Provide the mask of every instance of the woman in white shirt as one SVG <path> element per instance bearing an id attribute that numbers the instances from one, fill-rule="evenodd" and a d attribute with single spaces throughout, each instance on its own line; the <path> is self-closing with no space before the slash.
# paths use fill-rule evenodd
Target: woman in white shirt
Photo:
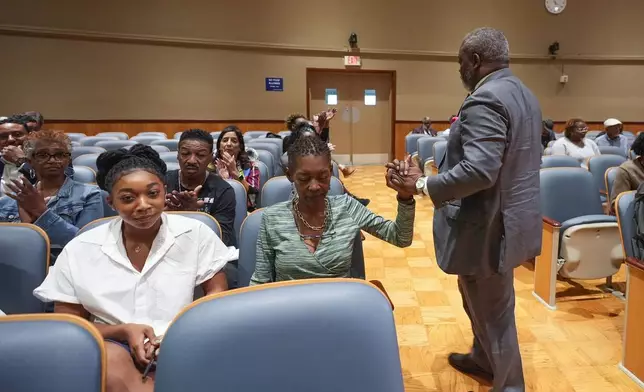
<path id="1" fill-rule="evenodd" d="M 153 391 L 153 379 L 143 383 L 140 370 L 149 364 L 159 343 L 157 336 L 161 336 L 177 313 L 192 301 L 195 286 L 200 285 L 207 295 L 228 289 L 223 267 L 229 261 L 237 259 L 237 250 L 226 247 L 210 228 L 194 219 L 164 213 L 166 191 L 164 182 L 166 167 L 156 151 L 146 145 L 135 145 L 129 152 L 124 149 L 101 154 L 97 160 L 97 184 L 109 193 L 109 203 L 119 214 L 119 218 L 81 234 L 66 245 L 42 285 L 33 292 L 42 301 L 55 302 L 55 312 L 73 314 L 93 321 L 105 339 L 108 362 L 107 391 Z"/>
<path id="2" fill-rule="evenodd" d="M 588 131 L 588 127 L 584 120 L 577 118 L 573 118 L 567 122 L 563 137 L 556 140 L 552 147 L 552 155 L 567 155 L 577 159 L 581 162 L 583 166 L 588 159 L 593 156 L 600 155 L 598 147 L 594 141 L 590 139 L 586 139 L 585 136 Z"/>

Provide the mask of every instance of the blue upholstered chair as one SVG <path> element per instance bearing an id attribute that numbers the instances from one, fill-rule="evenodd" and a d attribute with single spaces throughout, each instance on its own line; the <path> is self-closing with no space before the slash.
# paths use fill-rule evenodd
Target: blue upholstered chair
<path id="1" fill-rule="evenodd" d="M 607 154 L 614 155 L 618 155 L 627 158 L 627 154 L 625 150 L 623 148 L 614 146 L 598 146 L 599 150 L 602 155 Z"/>
<path id="2" fill-rule="evenodd" d="M 261 150 L 269 151 L 273 157 L 273 176 L 278 176 L 283 175 L 283 171 L 281 165 L 282 147 L 276 143 L 267 141 L 273 140 L 281 142 L 281 139 L 269 139 L 264 138 L 260 139 L 257 139 L 257 141 L 247 143 L 246 146 L 254 149 L 258 151 Z"/>
<path id="3" fill-rule="evenodd" d="M 261 149 L 255 149 L 258 155 L 258 160 L 266 166 L 268 174 L 269 179 L 273 177 L 274 175 L 275 163 L 275 159 L 272 152 Z M 261 183 L 263 187 L 264 182 Z"/>
<path id="4" fill-rule="evenodd" d="M 607 201 L 611 204 L 615 202 L 615 200 L 612 200 L 611 197 L 613 188 L 616 178 L 618 172 L 618 168 L 616 167 L 611 167 L 606 170 L 605 175 L 605 181 L 606 197 Z"/>
<path id="5" fill-rule="evenodd" d="M 109 151 L 112 150 L 117 150 L 121 148 L 128 148 L 136 144 L 137 144 L 137 142 L 132 140 L 112 140 L 108 141 L 101 141 L 96 143 L 95 146 L 103 148 Z"/>
<path id="6" fill-rule="evenodd" d="M 561 168 L 565 167 L 576 168 L 580 167 L 580 162 L 575 158 L 569 156 L 561 155 L 543 155 L 542 158 L 541 169 L 550 168 Z"/>
<path id="7" fill-rule="evenodd" d="M 167 134 L 163 132 L 140 132 L 134 137 L 155 137 L 158 139 L 167 139 Z"/>
<path id="8" fill-rule="evenodd" d="M 87 137 L 87 135 L 83 133 L 65 133 L 70 139 L 73 142 L 78 142 L 82 139 Z"/>
<path id="9" fill-rule="evenodd" d="M 433 162 L 434 154 L 434 144 L 441 142 L 445 142 L 444 138 L 440 137 L 424 136 L 426 137 L 419 138 L 417 142 L 418 155 L 421 167 L 425 167 L 431 159 Z"/>
<path id="10" fill-rule="evenodd" d="M 410 154 L 413 155 L 417 153 L 418 144 L 417 143 L 420 138 L 425 137 L 428 135 L 418 134 L 411 134 L 411 133 L 405 136 L 405 148 L 406 154 Z"/>
<path id="11" fill-rule="evenodd" d="M 249 285 L 251 277 L 255 270 L 256 260 L 257 242 L 259 230 L 263 214 L 263 209 L 259 209 L 249 214 L 243 222 L 241 226 L 238 238 L 239 257 L 238 264 L 238 287 L 245 287 Z"/>
<path id="12" fill-rule="evenodd" d="M 543 242 L 541 255 L 537 259 L 535 270 L 535 294 L 550 307 L 555 307 L 556 274 L 565 278 L 586 280 L 605 278 L 610 284 L 610 277 L 619 271 L 623 258 L 616 217 L 603 214 L 602 205 L 592 173 L 580 167 L 574 168 L 559 168 L 541 169 L 540 174 L 540 201 L 543 218 Z"/>
<path id="13" fill-rule="evenodd" d="M 256 205 L 261 205 L 261 189 L 266 182 L 271 178 L 269 175 L 269 171 L 268 167 L 262 162 L 260 161 L 256 163 L 260 173 L 260 187 L 259 192 L 256 196 Z"/>
<path id="14" fill-rule="evenodd" d="M 136 136 L 131 138 L 130 140 L 137 141 L 135 142 L 147 145 L 151 145 L 151 143 L 157 140 L 165 140 L 166 138 L 164 134 L 164 136 L 156 135 L 158 136 L 152 135 L 142 135 L 140 134 Z"/>
<path id="15" fill-rule="evenodd" d="M 129 139 L 129 135 L 127 133 L 123 132 L 101 132 L 97 134 L 96 135 L 96 136 L 103 137 L 114 137 L 118 139 L 119 140 L 127 140 Z"/>
<path id="16" fill-rule="evenodd" d="M 596 186 L 600 193 L 600 197 L 603 203 L 607 201 L 607 193 L 605 175 L 609 168 L 619 166 L 628 159 L 626 157 L 619 155 L 604 155 L 594 156 L 589 159 L 587 163 L 588 169 L 593 176 Z"/>
<path id="17" fill-rule="evenodd" d="M 96 160 L 101 153 L 93 153 L 91 154 L 84 154 L 77 157 L 72 160 L 73 165 L 76 166 L 83 166 L 88 167 L 95 171 L 96 173 L 97 169 Z"/>
<path id="18" fill-rule="evenodd" d="M 88 136 L 90 137 L 85 137 L 78 140 L 76 141 L 80 142 L 81 146 L 93 146 L 97 143 L 102 141 L 119 140 L 119 139 L 115 137 L 95 136 Z"/>
<path id="19" fill-rule="evenodd" d="M 178 149 L 178 143 L 179 143 L 178 139 L 163 139 L 161 140 L 156 140 L 151 142 L 151 146 L 155 146 L 155 145 L 168 147 L 167 148 L 171 151 L 177 151 Z"/>
<path id="20" fill-rule="evenodd" d="M 178 159 L 177 152 L 175 151 L 169 151 L 167 152 L 160 152 L 159 155 L 162 160 L 167 163 L 178 163 Z"/>
<path id="21" fill-rule="evenodd" d="M 78 317 L 62 314 L 36 314 L 0 317 L 0 378 L 2 385 L 0 389 L 4 391 L 41 392 L 104 392 L 106 387 L 106 355 L 102 336 L 92 324 Z"/>
<path id="22" fill-rule="evenodd" d="M 628 192 L 624 192 L 617 196 L 616 202 L 616 216 L 617 216 L 621 240 L 625 257 L 637 257 L 633 244 L 633 238 L 635 237 L 636 231 L 634 204 L 635 191 L 630 191 Z"/>
<path id="23" fill-rule="evenodd" d="M 187 307 L 171 325 L 164 336 L 163 347 L 159 354 L 155 383 L 155 392 L 179 392 L 200 390 L 207 386 L 217 385 L 217 390 L 238 392 L 263 391 L 351 392 L 358 391 L 381 392 L 404 392 L 403 379 L 393 314 L 389 301 L 377 287 L 363 281 L 342 279 L 322 279 L 270 284 L 250 289 L 241 289 L 204 298 Z M 213 358 L 222 358 L 214 367 Z"/>
<path id="24" fill-rule="evenodd" d="M 32 291 L 41 284 L 47 275 L 50 262 L 50 244 L 47 234 L 37 226 L 24 223 L 0 223 L 0 273 L 0 310 L 7 314 L 34 313 L 44 312 L 45 304 L 32 295 Z M 0 337 L 1 342 L 5 337 Z M 3 385 L 0 390 L 5 390 Z"/>
<path id="25" fill-rule="evenodd" d="M 233 189 L 235 194 L 235 216 L 234 227 L 235 237 L 238 238 L 238 234 L 241 227 L 242 223 L 246 217 L 247 213 L 247 193 L 243 185 L 239 181 L 235 180 L 226 180 Z"/>
<path id="26" fill-rule="evenodd" d="M 281 202 L 289 200 L 291 196 L 292 189 L 292 185 L 286 176 L 272 177 L 267 183 L 262 186 L 262 194 L 261 199 L 262 203 L 260 207 L 266 207 Z M 344 189 L 341 182 L 336 177 L 332 177 L 330 186 L 329 195 L 339 195 L 344 194 Z"/>
<path id="27" fill-rule="evenodd" d="M 248 136 L 254 138 L 259 138 L 266 135 L 269 131 L 265 130 L 250 130 L 242 134 L 245 136 Z"/>
<path id="28" fill-rule="evenodd" d="M 80 156 L 88 154 L 96 154 L 96 156 L 106 151 L 104 148 L 92 146 L 76 146 L 72 147 L 71 155 L 71 159 L 73 160 Z"/>
<path id="29" fill-rule="evenodd" d="M 92 184 L 96 183 L 96 172 L 92 168 L 78 165 L 73 167 L 74 173 L 74 177 L 73 177 L 75 181 L 88 184 Z"/>

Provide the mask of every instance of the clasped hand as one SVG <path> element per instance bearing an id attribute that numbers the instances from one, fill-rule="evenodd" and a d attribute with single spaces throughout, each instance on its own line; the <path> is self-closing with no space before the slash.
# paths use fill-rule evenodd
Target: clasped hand
<path id="1" fill-rule="evenodd" d="M 191 191 L 174 191 L 166 193 L 166 200 L 165 202 L 166 210 L 175 211 L 196 211 L 203 207 L 204 201 L 198 199 L 198 194 L 202 188 L 201 184 Z"/>
<path id="2" fill-rule="evenodd" d="M 395 160 L 392 162 L 386 164 L 387 171 L 385 177 L 387 186 L 392 189 L 398 192 L 398 197 L 401 199 L 408 199 L 417 193 L 416 183 L 423 174 L 421 170 L 416 163 L 412 160 L 409 154 L 404 160 Z"/>

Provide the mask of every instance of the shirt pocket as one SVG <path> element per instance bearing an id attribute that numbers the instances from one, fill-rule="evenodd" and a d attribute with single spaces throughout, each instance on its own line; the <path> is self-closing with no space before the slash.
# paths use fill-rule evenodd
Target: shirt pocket
<path id="1" fill-rule="evenodd" d="M 60 216 L 61 218 L 70 223 L 74 224 L 77 220 L 78 216 L 84 207 L 84 203 L 77 202 L 79 203 L 72 203 L 56 205 L 50 207 L 56 215 Z"/>
<path id="2" fill-rule="evenodd" d="M 170 320 L 183 309 L 186 305 L 190 304 L 193 300 L 194 291 L 196 279 L 196 271 L 164 265 L 159 265 L 157 269 L 153 273 L 152 280 L 153 298 L 156 308 L 160 313 L 158 317 L 163 320 L 170 316 Z"/>

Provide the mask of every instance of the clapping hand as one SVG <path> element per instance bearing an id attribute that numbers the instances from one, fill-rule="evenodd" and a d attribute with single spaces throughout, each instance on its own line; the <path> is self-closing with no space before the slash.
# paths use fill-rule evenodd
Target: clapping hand
<path id="1" fill-rule="evenodd" d="M 227 152 L 223 152 L 221 158 L 216 159 L 216 163 L 219 173 L 222 178 L 229 179 L 237 173 L 237 163 L 235 158 Z"/>
<path id="2" fill-rule="evenodd" d="M 191 191 L 176 191 L 176 190 L 166 194 L 166 209 L 176 211 L 198 211 L 204 206 L 204 200 L 198 200 L 198 195 L 202 188 L 201 184 Z"/>
<path id="3" fill-rule="evenodd" d="M 22 177 L 19 179 L 12 179 L 11 182 L 7 182 L 6 185 L 13 193 L 7 193 L 7 195 L 17 201 L 19 209 L 19 213 L 21 220 L 25 223 L 32 223 L 47 210 L 46 201 L 39 189 L 35 188 L 26 178 Z"/>

